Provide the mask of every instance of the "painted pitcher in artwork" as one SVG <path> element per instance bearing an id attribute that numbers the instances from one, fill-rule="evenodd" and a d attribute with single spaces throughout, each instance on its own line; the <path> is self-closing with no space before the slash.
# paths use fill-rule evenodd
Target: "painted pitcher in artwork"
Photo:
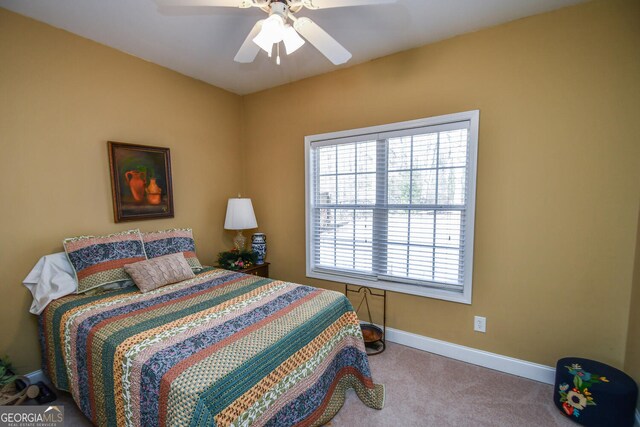
<path id="1" fill-rule="evenodd" d="M 159 205 L 161 202 L 161 188 L 157 185 L 156 178 L 150 178 L 150 185 L 146 188 L 147 196 L 147 200 L 149 204 L 155 205 Z"/>
<path id="2" fill-rule="evenodd" d="M 144 200 L 145 195 L 146 173 L 144 172 L 129 170 L 124 174 L 126 181 L 129 186 L 131 193 L 133 197 L 136 202 L 140 202 Z"/>

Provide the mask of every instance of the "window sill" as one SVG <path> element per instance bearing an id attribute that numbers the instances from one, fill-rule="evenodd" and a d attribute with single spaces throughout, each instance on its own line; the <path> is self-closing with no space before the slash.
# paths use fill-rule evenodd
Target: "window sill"
<path id="1" fill-rule="evenodd" d="M 381 280 L 365 279 L 348 275 L 344 275 L 333 273 L 333 274 L 315 271 L 307 269 L 306 276 L 312 278 L 348 284 L 367 286 L 375 289 L 379 289 L 406 294 L 436 299 L 465 304 L 471 304 L 471 293 L 470 289 L 461 292 L 457 291 L 424 287 Z"/>

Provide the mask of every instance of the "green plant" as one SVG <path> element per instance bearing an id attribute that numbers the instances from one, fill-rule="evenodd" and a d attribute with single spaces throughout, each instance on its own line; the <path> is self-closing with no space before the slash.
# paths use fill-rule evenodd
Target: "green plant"
<path id="1" fill-rule="evenodd" d="M 4 386 L 4 385 L 12 383 L 16 379 L 16 375 L 13 374 L 12 370 L 12 366 L 8 357 L 8 356 L 3 357 L 5 358 L 0 357 L 0 387 Z"/>
<path id="2" fill-rule="evenodd" d="M 153 164 L 150 160 L 138 157 L 132 157 L 121 160 L 120 166 L 120 170 L 124 173 L 127 171 L 132 170 L 140 172 L 145 174 L 145 179 L 155 178 L 155 172 Z"/>
<path id="3" fill-rule="evenodd" d="M 218 262 L 221 268 L 232 270 L 239 270 L 247 268 L 253 265 L 257 262 L 257 255 L 252 251 L 244 250 L 240 251 L 235 248 L 229 251 L 220 252 L 218 256 Z"/>

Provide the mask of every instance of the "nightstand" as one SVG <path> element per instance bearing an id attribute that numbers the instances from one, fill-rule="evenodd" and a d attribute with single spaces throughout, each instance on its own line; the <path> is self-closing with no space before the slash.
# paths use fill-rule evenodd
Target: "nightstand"
<path id="1" fill-rule="evenodd" d="M 247 274 L 259 276 L 266 278 L 270 277 L 269 276 L 269 267 L 270 263 L 269 262 L 265 262 L 265 263 L 257 265 L 255 265 L 245 269 L 239 270 L 241 272 Z"/>

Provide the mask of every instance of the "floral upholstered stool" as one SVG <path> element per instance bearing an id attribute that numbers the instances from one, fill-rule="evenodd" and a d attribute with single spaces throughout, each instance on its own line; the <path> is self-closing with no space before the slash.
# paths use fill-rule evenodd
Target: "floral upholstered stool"
<path id="1" fill-rule="evenodd" d="M 585 426 L 603 426 L 632 427 L 634 423 L 635 406 L 638 395 L 638 388 L 634 380 L 622 371 L 602 363 L 588 359 L 573 357 L 559 359 L 556 366 L 554 397 L 554 402 L 562 413 L 576 422 Z"/>

